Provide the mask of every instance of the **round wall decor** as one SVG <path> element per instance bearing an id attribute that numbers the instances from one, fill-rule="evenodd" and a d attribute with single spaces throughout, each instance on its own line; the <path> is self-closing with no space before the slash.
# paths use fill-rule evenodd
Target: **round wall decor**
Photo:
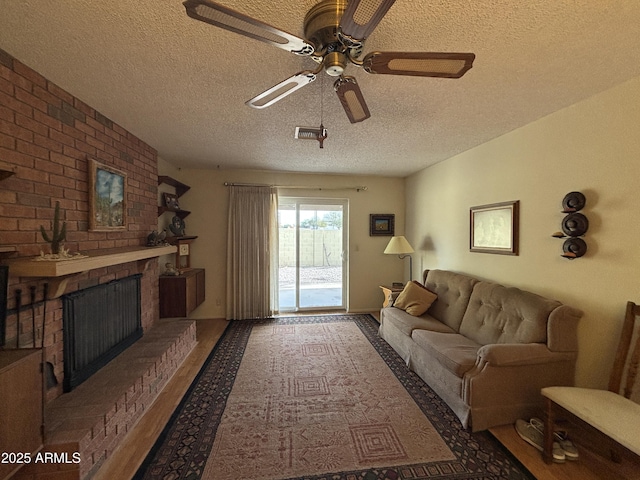
<path id="1" fill-rule="evenodd" d="M 553 233 L 551 237 L 560 238 L 570 237 L 564 241 L 562 258 L 573 259 L 584 256 L 587 250 L 587 243 L 581 238 L 577 238 L 585 235 L 589 227 L 589 220 L 583 213 L 576 213 L 585 207 L 586 201 L 585 195 L 580 192 L 575 191 L 567 193 L 562 201 L 562 213 L 566 214 L 561 223 L 561 231 Z"/>
<path id="2" fill-rule="evenodd" d="M 567 213 L 576 212 L 580 210 L 584 207 L 586 203 L 586 199 L 584 195 L 580 192 L 569 192 L 564 198 L 562 202 L 563 209 L 563 213 Z"/>
<path id="3" fill-rule="evenodd" d="M 564 242 L 563 247 L 563 257 L 571 259 L 576 258 L 582 257 L 586 253 L 587 249 L 587 244 L 583 239 L 579 238 L 569 238 Z"/>
<path id="4" fill-rule="evenodd" d="M 582 214 L 578 213 L 573 213 L 566 216 L 562 221 L 562 229 L 564 233 L 568 236 L 572 237 L 576 237 L 584 235 L 588 231 L 589 223 L 587 217 Z"/>

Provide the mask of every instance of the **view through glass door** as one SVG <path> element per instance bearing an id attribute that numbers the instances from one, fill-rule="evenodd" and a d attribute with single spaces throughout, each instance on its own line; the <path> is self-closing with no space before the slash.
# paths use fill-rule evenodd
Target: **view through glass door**
<path id="1" fill-rule="evenodd" d="M 278 223 L 279 229 L 279 310 L 284 311 L 331 309 L 346 309 L 346 250 L 347 200 L 279 197 Z"/>

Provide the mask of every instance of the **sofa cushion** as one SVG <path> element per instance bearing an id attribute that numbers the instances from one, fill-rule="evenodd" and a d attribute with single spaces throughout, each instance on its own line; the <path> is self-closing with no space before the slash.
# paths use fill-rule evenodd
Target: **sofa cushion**
<path id="1" fill-rule="evenodd" d="M 426 288 L 435 293 L 438 297 L 428 311 L 430 315 L 439 320 L 458 332 L 474 286 L 479 281 L 471 277 L 449 271 L 435 270 L 430 270 L 427 275 L 425 283 Z"/>
<path id="2" fill-rule="evenodd" d="M 414 281 L 410 281 L 405 286 L 403 290 L 398 296 L 394 302 L 393 306 L 401 309 L 414 316 L 419 316 L 426 312 L 428 309 L 436 299 L 437 295 L 431 292 L 419 283 Z"/>
<path id="3" fill-rule="evenodd" d="M 427 314 L 417 317 L 408 314 L 402 310 L 395 307 L 388 307 L 383 309 L 381 316 L 383 322 L 391 324 L 408 336 L 411 336 L 412 332 L 417 329 L 427 330 L 445 333 L 455 333 L 451 328 Z"/>
<path id="4" fill-rule="evenodd" d="M 500 343 L 544 343 L 547 339 L 547 321 L 551 312 L 561 304 L 557 302 L 526 291 L 489 282 L 479 282 L 475 286 L 460 327 L 460 333 L 482 345 Z"/>
<path id="5" fill-rule="evenodd" d="M 414 330 L 412 334 L 412 338 L 417 345 L 426 350 L 429 357 L 460 378 L 475 365 L 478 350 L 482 346 L 462 335 L 454 333 L 445 333 L 422 330 Z"/>

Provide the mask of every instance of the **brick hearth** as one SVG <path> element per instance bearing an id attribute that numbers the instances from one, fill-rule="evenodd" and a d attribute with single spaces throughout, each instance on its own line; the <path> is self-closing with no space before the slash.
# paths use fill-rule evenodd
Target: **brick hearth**
<path id="1" fill-rule="evenodd" d="M 196 344 L 196 329 L 194 320 L 161 320 L 138 341 L 79 387 L 49 403 L 45 416 L 45 445 L 41 453 L 52 452 L 67 455 L 59 458 L 67 458 L 70 463 L 79 452 L 80 464 L 69 463 L 31 464 L 21 469 L 13 479 L 20 480 L 44 478 L 65 480 L 90 478 L 113 452 L 119 443 L 148 408 Z"/>

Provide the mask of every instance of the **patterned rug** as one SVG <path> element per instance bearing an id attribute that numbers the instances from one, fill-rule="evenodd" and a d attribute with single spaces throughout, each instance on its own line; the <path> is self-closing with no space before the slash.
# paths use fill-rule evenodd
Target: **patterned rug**
<path id="1" fill-rule="evenodd" d="M 403 361 L 377 333 L 378 323 L 370 315 L 324 315 L 232 322 L 204 365 L 134 479 L 295 480 L 533 479 L 526 470 L 487 432 L 472 433 L 464 429 L 448 406 L 415 374 L 409 371 Z"/>

